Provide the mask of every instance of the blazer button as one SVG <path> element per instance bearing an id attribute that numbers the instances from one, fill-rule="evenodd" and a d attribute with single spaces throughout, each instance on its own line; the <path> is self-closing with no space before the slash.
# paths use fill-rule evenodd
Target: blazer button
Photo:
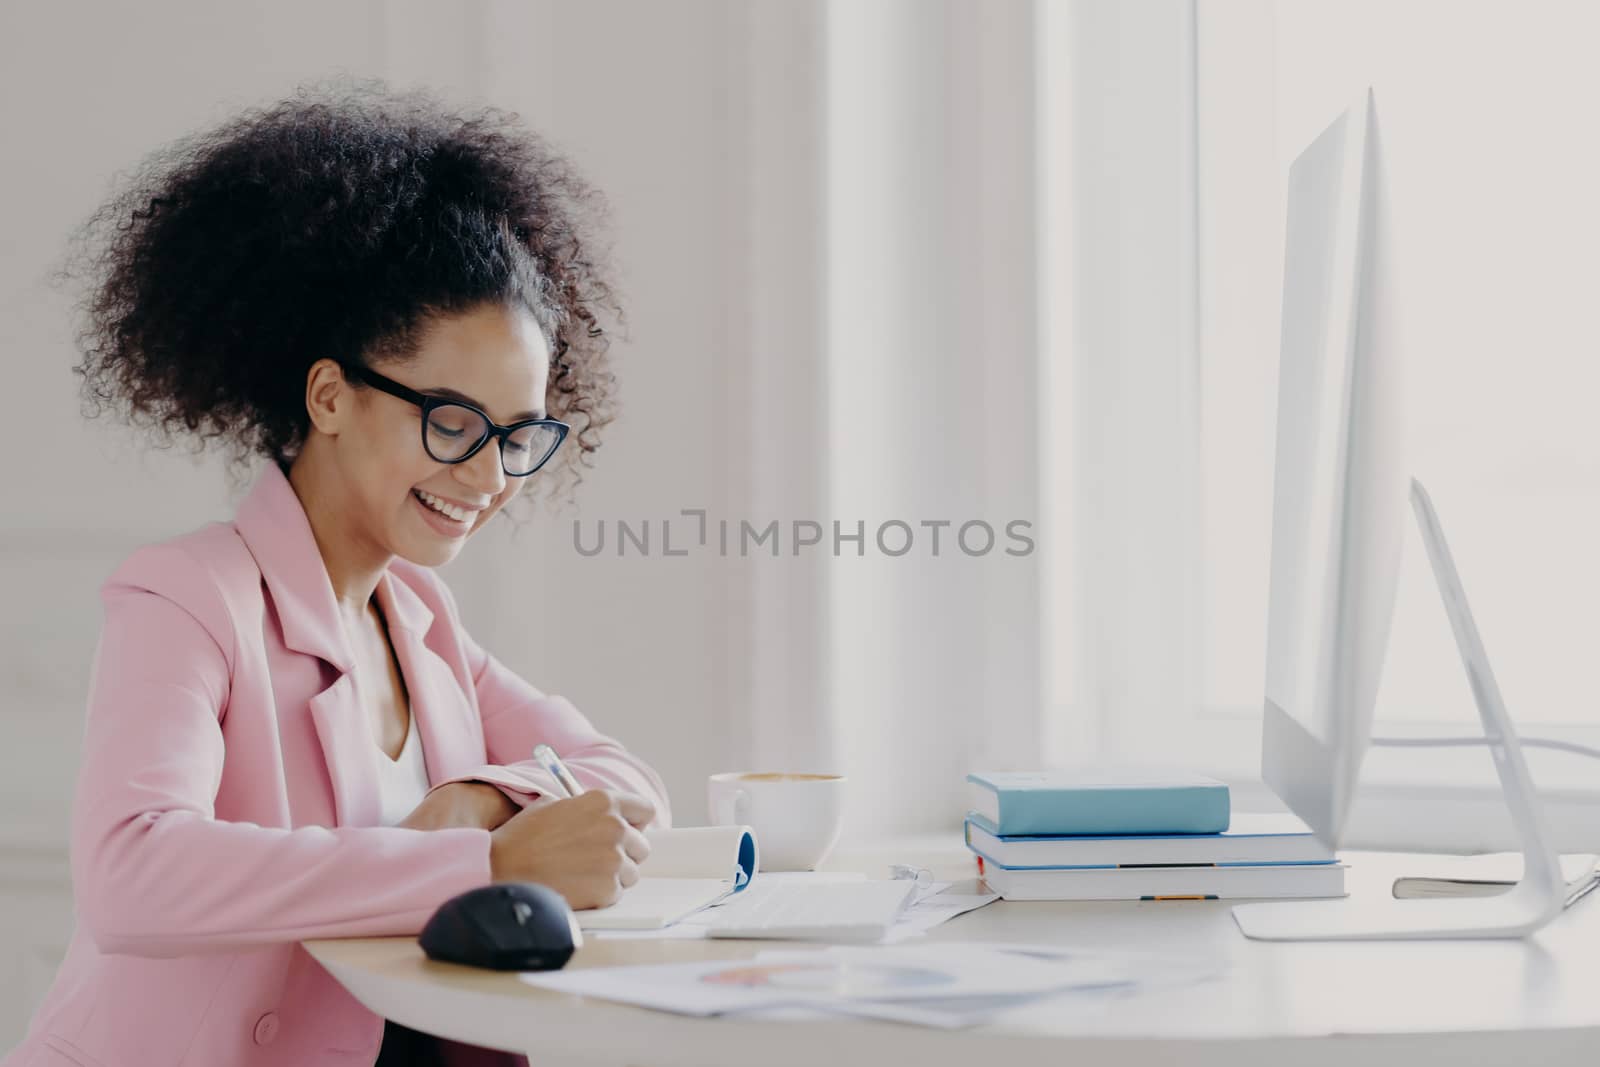
<path id="1" fill-rule="evenodd" d="M 260 1016 L 255 1025 L 253 1033 L 253 1038 L 256 1044 L 264 1046 L 270 1044 L 278 1034 L 279 1028 L 279 1017 L 273 1012 L 269 1011 Z"/>

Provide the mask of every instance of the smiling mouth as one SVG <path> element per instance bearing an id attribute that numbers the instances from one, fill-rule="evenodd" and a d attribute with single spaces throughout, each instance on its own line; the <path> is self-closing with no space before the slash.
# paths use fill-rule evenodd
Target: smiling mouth
<path id="1" fill-rule="evenodd" d="M 419 489 L 413 489 L 412 494 L 425 508 L 442 518 L 456 524 L 469 525 L 482 509 L 471 509 L 462 507 Z"/>

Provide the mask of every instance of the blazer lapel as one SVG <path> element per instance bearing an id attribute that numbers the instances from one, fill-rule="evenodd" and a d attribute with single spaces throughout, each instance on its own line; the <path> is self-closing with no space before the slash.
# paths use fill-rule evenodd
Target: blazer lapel
<path id="1" fill-rule="evenodd" d="M 342 626 L 328 573 L 305 512 L 290 482 L 274 461 L 268 463 L 236 514 L 234 525 L 258 564 L 277 611 L 284 641 L 290 649 L 322 658 L 344 674 L 354 670 L 354 656 Z"/>
<path id="2" fill-rule="evenodd" d="M 375 758 L 379 749 L 360 705 L 353 673 L 343 673 L 331 686 L 309 699 L 309 710 L 324 756 L 334 798 L 337 826 L 369 826 L 378 824 L 382 814 Z"/>
<path id="3" fill-rule="evenodd" d="M 335 803 L 335 825 L 365 826 L 377 824 L 381 811 L 374 753 L 377 747 L 356 692 L 353 652 L 340 621 L 331 583 L 304 509 L 281 467 L 269 461 L 239 509 L 233 523 L 259 567 L 274 606 L 284 643 L 291 650 L 318 657 L 339 672 L 334 682 L 308 700 L 309 715 L 321 748 Z"/>
<path id="4" fill-rule="evenodd" d="M 473 712 L 448 665 L 426 645 L 425 639 L 434 617 L 432 611 L 406 584 L 387 571 L 380 578 L 376 592 L 408 692 L 413 727 L 419 730 L 430 783 L 467 774 L 484 763 L 484 754 L 469 716 Z"/>

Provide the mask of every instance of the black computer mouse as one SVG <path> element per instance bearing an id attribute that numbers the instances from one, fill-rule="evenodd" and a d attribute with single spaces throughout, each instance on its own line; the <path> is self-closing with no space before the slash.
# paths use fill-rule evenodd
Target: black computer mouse
<path id="1" fill-rule="evenodd" d="M 500 883 L 469 890 L 442 903 L 418 936 L 420 945 L 431 959 L 497 970 L 542 971 L 562 968 L 576 949 L 582 947 L 582 936 L 576 918 L 562 896 L 548 887 L 532 883 Z"/>

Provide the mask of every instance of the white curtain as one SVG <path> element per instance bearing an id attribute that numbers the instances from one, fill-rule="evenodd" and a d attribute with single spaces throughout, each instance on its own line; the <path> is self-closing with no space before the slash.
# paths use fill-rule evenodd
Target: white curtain
<path id="1" fill-rule="evenodd" d="M 757 517 L 814 518 L 865 531 L 864 555 L 849 541 L 813 560 L 761 560 L 750 576 L 755 623 L 749 684 L 754 764 L 836 767 L 853 779 L 852 833 L 955 827 L 965 807 L 964 774 L 974 769 L 1027 768 L 1097 759 L 1179 762 L 1192 726 L 1198 617 L 1192 4 L 883 2 L 754 8 L 751 107 L 774 109 L 754 124 L 751 375 L 758 431 L 750 469 Z M 1028 523 L 1031 553 L 967 555 L 953 541 L 958 527 L 972 520 Z M 915 532 L 910 552 L 886 556 L 874 532 L 896 520 Z M 940 555 L 932 555 L 934 525 L 944 522 Z"/>
<path id="2" fill-rule="evenodd" d="M 744 465 L 744 511 L 757 527 L 777 518 L 783 538 L 780 556 L 741 560 L 750 626 L 743 755 L 752 767 L 841 770 L 852 779 L 850 834 L 954 827 L 964 809 L 962 776 L 978 766 L 1032 766 L 1040 738 L 1040 557 L 1045 553 L 1038 514 L 1036 140 L 1032 4 L 898 3 L 754 5 L 743 12 L 750 140 L 748 379 L 752 434 Z M 790 535 L 793 522 L 816 522 L 822 542 L 794 553 Z M 977 520 L 996 533 L 993 545 L 972 525 L 963 552 L 959 528 Z M 1011 523 L 1035 545 L 1030 553 L 1005 534 Z"/>
<path id="3" fill-rule="evenodd" d="M 825 102 L 827 432 L 830 511 L 847 524 L 863 521 L 869 540 L 864 558 L 844 551 L 828 560 L 831 702 L 842 768 L 858 783 L 854 795 L 861 832 L 955 826 L 965 808 L 964 775 L 973 769 L 1036 765 L 1042 727 L 1039 565 L 1050 531 L 1039 527 L 1037 92 L 1033 5 L 1021 3 L 833 3 L 827 8 Z M 886 556 L 873 534 L 894 519 L 915 531 L 914 547 L 898 559 Z M 1032 529 L 1034 550 L 1026 555 L 1005 533 L 1018 520 Z M 891 529 L 884 540 L 897 550 L 905 534 Z"/>

